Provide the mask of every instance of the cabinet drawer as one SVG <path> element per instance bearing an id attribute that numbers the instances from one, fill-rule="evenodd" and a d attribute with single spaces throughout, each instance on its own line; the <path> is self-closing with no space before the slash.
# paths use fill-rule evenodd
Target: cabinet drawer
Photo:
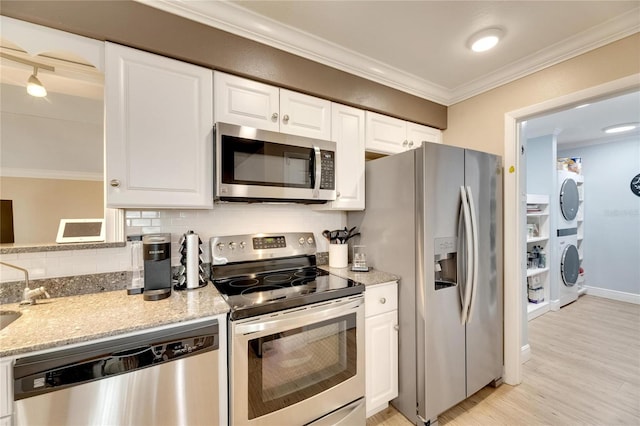
<path id="1" fill-rule="evenodd" d="M 392 282 L 371 286 L 367 286 L 365 293 L 365 317 L 369 317 L 375 315 L 391 311 L 397 309 L 397 282 Z"/>

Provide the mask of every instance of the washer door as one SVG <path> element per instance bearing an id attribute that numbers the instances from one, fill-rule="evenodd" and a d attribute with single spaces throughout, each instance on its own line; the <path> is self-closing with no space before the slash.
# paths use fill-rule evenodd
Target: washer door
<path id="1" fill-rule="evenodd" d="M 578 250 L 574 244 L 568 244 L 564 249 L 562 255 L 560 268 L 563 281 L 566 286 L 571 287 L 576 284 L 579 274 L 580 263 Z"/>
<path id="2" fill-rule="evenodd" d="M 578 211 L 579 203 L 579 194 L 576 182 L 572 179 L 565 179 L 561 186 L 560 195 L 560 205 L 561 211 L 565 219 L 569 221 L 575 219 Z"/>

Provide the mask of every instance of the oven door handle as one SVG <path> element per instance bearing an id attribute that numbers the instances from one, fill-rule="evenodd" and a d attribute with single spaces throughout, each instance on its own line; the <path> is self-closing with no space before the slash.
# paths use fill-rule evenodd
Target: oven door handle
<path id="1" fill-rule="evenodd" d="M 345 315 L 358 308 L 363 304 L 363 297 L 357 299 L 336 303 L 331 306 L 324 304 L 310 308 L 305 308 L 292 312 L 283 314 L 274 318 L 265 320 L 254 320 L 247 323 L 234 325 L 234 335 L 243 335 L 265 331 L 270 332 L 281 330 L 286 330 Z"/>

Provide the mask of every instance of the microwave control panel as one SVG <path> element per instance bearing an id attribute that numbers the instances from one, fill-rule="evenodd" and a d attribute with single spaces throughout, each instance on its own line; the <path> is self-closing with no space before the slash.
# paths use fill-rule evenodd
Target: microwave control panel
<path id="1" fill-rule="evenodd" d="M 331 190 L 335 189 L 335 152 L 329 151 L 321 150 L 321 176 L 320 189 L 327 189 Z"/>

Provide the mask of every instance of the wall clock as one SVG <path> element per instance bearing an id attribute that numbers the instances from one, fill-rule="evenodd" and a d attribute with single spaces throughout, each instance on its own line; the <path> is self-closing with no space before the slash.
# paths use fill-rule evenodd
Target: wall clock
<path id="1" fill-rule="evenodd" d="M 630 183 L 630 188 L 631 190 L 635 195 L 640 197 L 640 173 L 633 178 L 632 179 Z"/>

